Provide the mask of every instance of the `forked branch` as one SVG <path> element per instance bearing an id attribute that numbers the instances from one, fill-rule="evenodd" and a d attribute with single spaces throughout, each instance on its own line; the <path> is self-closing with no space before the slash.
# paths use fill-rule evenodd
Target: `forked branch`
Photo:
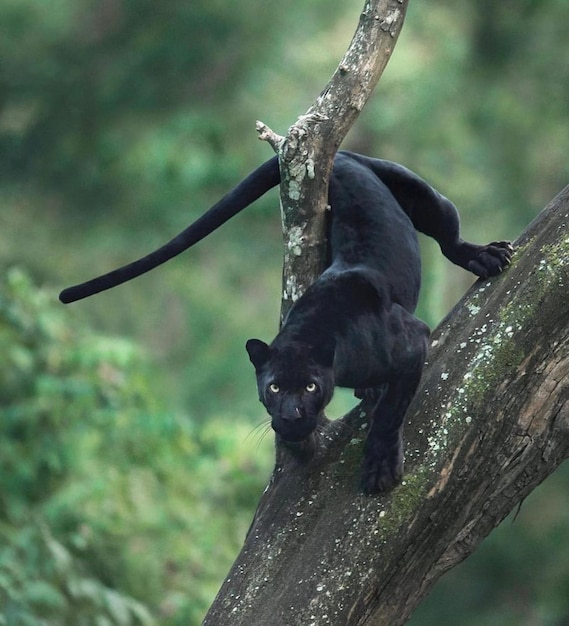
<path id="1" fill-rule="evenodd" d="M 268 141 L 279 156 L 281 175 L 280 195 L 283 225 L 284 251 L 282 317 L 291 305 L 322 272 L 326 254 L 325 227 L 328 181 L 336 151 L 372 93 L 390 57 L 402 26 L 407 6 L 407 0 L 366 0 L 356 31 L 348 49 L 328 84 L 307 112 L 290 127 L 286 137 L 279 136 L 261 122 L 256 123 L 261 139 Z"/>

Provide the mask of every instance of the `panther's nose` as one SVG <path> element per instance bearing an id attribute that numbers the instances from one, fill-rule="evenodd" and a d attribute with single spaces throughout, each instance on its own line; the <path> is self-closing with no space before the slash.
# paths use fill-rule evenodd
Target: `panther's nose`
<path id="1" fill-rule="evenodd" d="M 283 419 L 287 421 L 294 421 L 304 418 L 304 412 L 302 407 L 296 406 L 297 407 L 292 407 L 290 411 L 283 413 Z"/>

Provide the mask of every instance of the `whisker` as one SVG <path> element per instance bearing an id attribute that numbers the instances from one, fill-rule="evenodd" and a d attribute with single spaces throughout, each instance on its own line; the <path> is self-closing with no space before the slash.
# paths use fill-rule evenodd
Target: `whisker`
<path id="1" fill-rule="evenodd" d="M 261 444 L 268 433 L 272 430 L 270 417 L 263 420 L 255 426 L 253 428 L 246 437 L 246 441 L 251 439 L 256 440 L 256 451 L 260 448 Z"/>
<path id="2" fill-rule="evenodd" d="M 261 444 L 268 433 L 272 431 L 272 429 L 270 421 L 269 421 L 264 425 L 265 427 L 262 431 L 258 429 L 258 434 L 260 434 L 257 441 L 256 450 L 260 449 Z"/>
<path id="3" fill-rule="evenodd" d="M 255 437 L 259 434 L 259 430 L 260 431 L 267 427 L 268 421 L 267 419 L 263 419 L 263 420 L 253 427 L 246 437 L 246 440 L 250 440 L 248 439 Z"/>

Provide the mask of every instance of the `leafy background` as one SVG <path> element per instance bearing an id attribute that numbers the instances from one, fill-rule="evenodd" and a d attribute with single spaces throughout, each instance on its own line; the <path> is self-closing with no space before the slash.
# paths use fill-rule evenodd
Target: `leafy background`
<path id="1" fill-rule="evenodd" d="M 271 154 L 254 136 L 257 117 L 282 133 L 319 93 L 350 40 L 362 2 L 333 0 L 228 3 L 217 0 L 2 0 L 0 10 L 0 625 L 198 625 L 239 549 L 272 466 L 272 442 L 243 345 L 251 335 L 269 339 L 277 327 L 280 287 L 280 225 L 274 192 L 184 256 L 134 282 L 66 308 L 57 302 L 58 290 L 143 255 L 179 231 Z M 515 239 L 534 216 L 569 180 L 569 48 L 566 35 L 569 7 L 565 0 L 433 1 L 411 2 L 404 30 L 379 88 L 345 143 L 346 148 L 402 162 L 429 180 L 460 207 L 465 236 L 472 240 Z M 518 513 L 494 532 L 477 553 L 443 579 L 412 618 L 411 626 L 460 625 L 564 626 L 569 623 L 569 471 L 566 464 L 526 500 Z M 474 278 L 443 260 L 433 242 L 424 241 L 424 286 L 419 315 L 434 327 Z M 349 399 L 344 395 L 331 411 L 339 414 Z"/>

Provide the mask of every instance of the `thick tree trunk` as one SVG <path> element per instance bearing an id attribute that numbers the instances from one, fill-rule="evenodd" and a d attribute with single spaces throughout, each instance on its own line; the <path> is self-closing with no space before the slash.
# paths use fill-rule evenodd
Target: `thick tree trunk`
<path id="1" fill-rule="evenodd" d="M 511 268 L 495 279 L 478 281 L 433 334 L 429 362 L 406 423 L 406 470 L 403 484 L 387 495 L 366 498 L 358 491 L 358 474 L 367 419 L 364 404 L 342 419 L 325 425 L 312 460 L 304 462 L 280 449 L 274 474 L 262 498 L 243 549 L 203 623 L 212 626 L 245 626 L 376 625 L 395 626 L 403 624 L 440 575 L 469 555 L 487 534 L 569 455 L 569 232 L 569 186 L 551 203 L 520 238 Z"/>

